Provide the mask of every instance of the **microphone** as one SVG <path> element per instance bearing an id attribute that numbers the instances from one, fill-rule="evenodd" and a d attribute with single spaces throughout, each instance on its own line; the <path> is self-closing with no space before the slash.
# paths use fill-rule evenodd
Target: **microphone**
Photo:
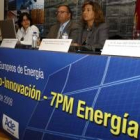
<path id="1" fill-rule="evenodd" d="M 20 41 L 24 41 L 24 37 L 23 36 L 20 40 Z"/>

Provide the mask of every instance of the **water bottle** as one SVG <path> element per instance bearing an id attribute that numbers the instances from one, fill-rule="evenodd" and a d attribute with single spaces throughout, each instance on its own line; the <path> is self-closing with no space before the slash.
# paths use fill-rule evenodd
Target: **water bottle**
<path id="1" fill-rule="evenodd" d="M 68 39 L 68 35 L 65 31 L 62 35 L 62 39 Z"/>
<path id="2" fill-rule="evenodd" d="M 38 39 L 37 32 L 33 32 L 32 39 L 32 48 L 37 48 L 37 41 Z"/>

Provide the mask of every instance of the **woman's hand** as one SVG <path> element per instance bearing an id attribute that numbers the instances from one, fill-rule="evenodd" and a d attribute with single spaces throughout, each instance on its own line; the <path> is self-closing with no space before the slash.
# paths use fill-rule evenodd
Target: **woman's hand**
<path id="1" fill-rule="evenodd" d="M 76 52 L 76 51 L 80 50 L 80 44 L 76 43 L 71 43 L 70 51 L 72 52 Z"/>
<path id="2" fill-rule="evenodd" d="M 71 46 L 77 46 L 77 47 L 81 45 L 77 43 L 71 43 Z"/>

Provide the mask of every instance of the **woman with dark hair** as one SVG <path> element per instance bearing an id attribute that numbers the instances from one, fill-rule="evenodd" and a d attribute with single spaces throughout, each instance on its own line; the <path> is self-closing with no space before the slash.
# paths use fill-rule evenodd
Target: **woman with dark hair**
<path id="1" fill-rule="evenodd" d="M 17 38 L 19 41 L 23 41 L 27 42 L 31 44 L 32 42 L 32 36 L 33 32 L 36 32 L 38 37 L 39 37 L 39 32 L 38 28 L 34 25 L 32 25 L 32 21 L 30 15 L 26 12 L 22 13 L 21 13 L 18 20 L 18 24 L 19 28 L 17 32 Z"/>
<path id="2" fill-rule="evenodd" d="M 103 46 L 106 39 L 108 39 L 108 27 L 106 23 L 105 22 L 104 15 L 103 17 L 103 12 L 99 4 L 95 2 L 91 1 L 88 1 L 84 3 L 82 7 L 82 24 L 83 22 L 81 34 L 79 41 L 79 44 L 83 46 L 84 46 L 84 48 L 88 50 L 97 51 L 101 49 L 102 49 Z"/>

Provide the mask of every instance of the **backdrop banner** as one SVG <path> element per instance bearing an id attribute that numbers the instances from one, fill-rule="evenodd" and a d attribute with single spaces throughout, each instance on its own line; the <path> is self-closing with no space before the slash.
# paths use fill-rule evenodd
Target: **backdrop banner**
<path id="1" fill-rule="evenodd" d="M 8 49 L 1 48 L 0 51 L 0 128 L 2 129 L 14 139 L 27 140 L 117 140 L 125 140 L 139 139 L 140 135 L 139 133 L 140 113 L 140 58 L 115 57 L 107 56 L 88 55 L 68 53 L 61 53 L 32 50 Z"/>

